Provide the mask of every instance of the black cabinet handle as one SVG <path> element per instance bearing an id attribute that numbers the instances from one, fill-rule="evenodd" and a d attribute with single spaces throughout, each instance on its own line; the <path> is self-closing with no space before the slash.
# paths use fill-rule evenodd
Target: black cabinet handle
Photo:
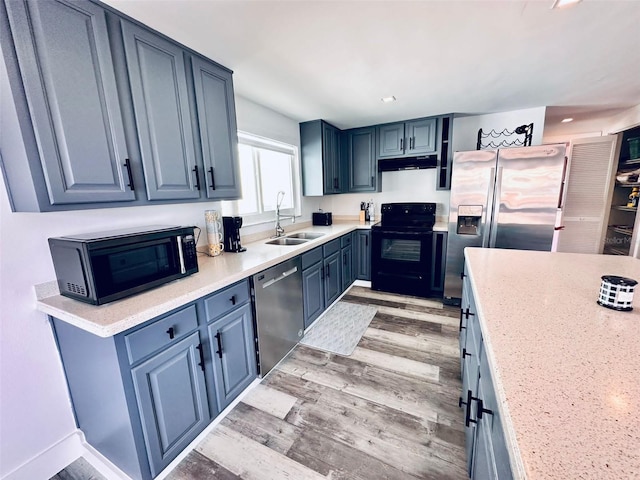
<path id="1" fill-rule="evenodd" d="M 201 368 L 204 373 L 205 369 L 205 364 L 204 357 L 203 348 L 202 344 L 200 344 L 195 347 L 198 349 L 199 353 L 200 361 L 198 364 Z"/>
<path id="2" fill-rule="evenodd" d="M 126 158 L 124 164 L 128 174 L 129 182 L 127 185 L 133 192 L 134 188 L 134 182 L 132 172 L 131 170 L 130 159 Z"/>
<path id="3" fill-rule="evenodd" d="M 215 337 L 217 341 L 218 350 L 215 352 L 219 357 L 221 360 L 223 357 L 223 350 L 222 346 L 221 333 L 218 331 L 215 336 Z"/>
<path id="4" fill-rule="evenodd" d="M 343 256 L 343 265 L 346 265 L 346 253 L 344 253 Z"/>
<path id="5" fill-rule="evenodd" d="M 462 357 L 463 361 L 466 356 L 470 356 L 471 358 L 472 354 L 468 353 L 466 350 L 466 348 L 463 348 L 462 355 Z"/>
<path id="6" fill-rule="evenodd" d="M 464 328 L 462 324 L 463 318 L 463 312 L 464 312 L 462 308 L 460 310 L 460 316 L 459 331 L 463 330 L 461 329 L 466 329 L 466 325 Z"/>
<path id="7" fill-rule="evenodd" d="M 487 414 L 493 415 L 494 414 L 492 410 L 484 408 L 483 400 L 473 397 L 472 398 L 478 402 L 477 411 L 477 419 L 480 420 L 482 419 L 482 415 L 486 413 Z"/>
<path id="8" fill-rule="evenodd" d="M 175 332 L 174 327 L 170 327 L 166 332 L 171 340 L 174 339 L 175 335 Z"/>
<path id="9" fill-rule="evenodd" d="M 466 308 L 465 312 L 464 312 L 466 319 L 469 319 L 469 316 L 475 316 L 475 314 L 474 313 L 470 313 L 469 308 Z"/>
<path id="10" fill-rule="evenodd" d="M 211 179 L 211 183 L 210 187 L 212 190 L 216 190 L 214 174 L 214 170 L 213 167 L 210 167 L 208 171 L 210 175 Z"/>
<path id="11" fill-rule="evenodd" d="M 459 407 L 462 407 L 462 405 L 466 405 L 465 414 L 465 427 L 469 427 L 471 422 L 476 423 L 476 422 L 470 419 L 471 412 L 470 407 L 472 399 L 472 394 L 471 390 L 468 390 L 467 395 L 467 401 L 463 403 L 462 397 L 459 397 Z"/>
<path id="12" fill-rule="evenodd" d="M 371 179 L 371 185 L 372 187 L 375 186 L 375 176 L 372 176 Z"/>
<path id="13" fill-rule="evenodd" d="M 229 299 L 233 306 L 235 306 L 237 301 L 237 298 L 235 294 Z"/>
<path id="14" fill-rule="evenodd" d="M 400 141 L 400 150 L 403 150 L 403 140 L 405 139 L 401 138 Z"/>
<path id="15" fill-rule="evenodd" d="M 327 267 L 327 271 L 326 275 L 329 280 L 330 276 L 330 264 L 328 264 Z"/>
<path id="16" fill-rule="evenodd" d="M 195 173 L 196 185 L 197 190 L 201 190 L 200 180 L 199 177 L 198 167 L 199 166 L 195 165 L 192 171 Z"/>
<path id="17" fill-rule="evenodd" d="M 320 268 L 321 276 L 321 280 L 324 280 L 325 276 L 325 271 L 324 267 L 322 267 Z"/>
<path id="18" fill-rule="evenodd" d="M 465 272 L 461 272 L 460 274 L 460 278 L 463 279 L 467 276 L 463 273 Z"/>

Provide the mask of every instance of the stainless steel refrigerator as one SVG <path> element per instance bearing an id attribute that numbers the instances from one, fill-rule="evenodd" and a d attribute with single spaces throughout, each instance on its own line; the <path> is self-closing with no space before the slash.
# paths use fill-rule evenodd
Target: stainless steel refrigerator
<path id="1" fill-rule="evenodd" d="M 461 152 L 455 152 L 452 169 L 451 190 L 448 229 L 446 272 L 444 298 L 446 303 L 457 303 L 461 295 L 465 247 L 480 247 L 551 251 L 557 216 L 560 207 L 566 162 L 564 144 L 542 146 Z"/>

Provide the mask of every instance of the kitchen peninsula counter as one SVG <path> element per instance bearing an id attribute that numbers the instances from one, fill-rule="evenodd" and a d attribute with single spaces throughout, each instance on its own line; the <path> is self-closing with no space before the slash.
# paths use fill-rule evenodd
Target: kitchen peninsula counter
<path id="1" fill-rule="evenodd" d="M 596 303 L 602 275 L 617 275 L 640 280 L 640 261 L 629 257 L 472 248 L 465 249 L 466 266 L 475 300 L 486 353 L 496 392 L 514 478 L 539 479 L 593 478 L 598 479 L 627 479 L 640 478 L 640 292 L 635 292 L 633 312 L 620 312 L 605 308 Z"/>
<path id="2" fill-rule="evenodd" d="M 55 281 L 36 286 L 37 309 L 47 314 L 101 337 L 109 337 L 120 333 L 197 299 L 219 290 L 234 283 L 357 229 L 370 229 L 371 225 L 354 222 L 335 223 L 331 226 L 315 226 L 298 230 L 303 231 L 323 233 L 322 237 L 297 245 L 280 246 L 266 244 L 268 237 L 245 245 L 247 251 L 239 253 L 225 253 L 216 257 L 209 257 L 203 254 L 198 255 L 199 272 L 148 291 L 120 300 L 99 306 L 88 304 L 60 295 Z"/>

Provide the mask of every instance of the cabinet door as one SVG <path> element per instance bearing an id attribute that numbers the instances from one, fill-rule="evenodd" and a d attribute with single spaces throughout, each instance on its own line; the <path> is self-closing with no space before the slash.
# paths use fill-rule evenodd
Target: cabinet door
<path id="1" fill-rule="evenodd" d="M 378 128 L 378 141 L 379 143 L 378 158 L 395 157 L 404 156 L 405 147 L 405 123 L 396 123 L 398 124 L 383 125 Z"/>
<path id="2" fill-rule="evenodd" d="M 341 145 L 340 144 L 340 132 L 333 126 L 323 123 L 322 126 L 322 132 L 323 142 L 322 146 L 323 152 L 324 193 L 332 194 L 341 192 L 341 181 L 340 154 Z"/>
<path id="3" fill-rule="evenodd" d="M 325 310 L 324 295 L 324 267 L 322 262 L 320 262 L 306 269 L 302 272 L 303 290 L 304 324 L 305 329 L 309 327 L 313 322 Z"/>
<path id="4" fill-rule="evenodd" d="M 356 232 L 357 260 L 356 277 L 357 279 L 371 281 L 371 243 L 370 239 L 371 233 L 369 230 L 359 230 Z"/>
<path id="5" fill-rule="evenodd" d="M 424 119 L 407 122 L 405 127 L 406 133 L 406 141 L 405 152 L 409 155 L 413 156 L 418 155 L 435 153 L 437 149 L 436 146 L 436 118 Z"/>
<path id="6" fill-rule="evenodd" d="M 64 1 L 30 2 L 9 1 L 5 3 L 13 35 L 25 91 L 49 198 L 50 204 L 90 203 L 135 200 L 125 166 L 128 154 L 125 142 L 123 120 L 118 97 L 104 10 L 99 6 L 89 2 L 70 2 Z"/>
<path id="7" fill-rule="evenodd" d="M 353 269 L 352 265 L 353 263 L 352 246 L 347 246 L 349 247 L 342 248 L 341 252 L 342 268 L 342 286 L 341 291 L 344 292 L 353 282 Z"/>
<path id="8" fill-rule="evenodd" d="M 208 329 L 211 347 L 211 353 L 214 363 L 214 371 L 216 394 L 220 410 L 224 409 L 247 386 L 257 377 L 257 371 L 251 306 L 247 304 L 210 325 Z"/>
<path id="9" fill-rule="evenodd" d="M 325 305 L 328 306 L 340 296 L 342 284 L 341 275 L 341 263 L 340 250 L 324 259 L 324 268 L 325 300 Z"/>
<path id="10" fill-rule="evenodd" d="M 217 66 L 198 57 L 192 57 L 192 67 L 194 82 L 198 122 L 200 134 L 204 169 L 202 176 L 203 187 L 206 191 L 207 198 L 214 199 L 222 198 L 230 199 L 239 197 L 239 184 L 237 172 L 238 165 L 237 154 L 237 131 L 233 89 L 231 73 Z"/>
<path id="11" fill-rule="evenodd" d="M 431 265 L 432 267 L 431 278 L 431 293 L 442 293 L 444 290 L 444 277 L 446 256 L 447 232 L 433 232 L 432 257 Z"/>
<path id="12" fill-rule="evenodd" d="M 199 333 L 195 332 L 188 337 L 133 369 L 132 374 L 147 452 L 150 462 L 151 473 L 154 477 L 174 459 L 202 430 L 208 424 L 209 416 L 203 369 L 201 362 Z"/>
<path id="13" fill-rule="evenodd" d="M 347 136 L 348 150 L 349 183 L 348 192 L 372 192 L 377 191 L 378 184 L 377 179 L 378 178 L 377 165 L 375 154 L 375 128 L 371 127 L 349 131 Z"/>
<path id="14" fill-rule="evenodd" d="M 196 199 L 201 196 L 198 188 L 202 183 L 202 173 L 196 168 L 194 139 L 192 129 L 183 49 L 178 46 L 140 27 L 122 20 L 122 29 L 128 70 L 146 186 L 148 200 Z"/>

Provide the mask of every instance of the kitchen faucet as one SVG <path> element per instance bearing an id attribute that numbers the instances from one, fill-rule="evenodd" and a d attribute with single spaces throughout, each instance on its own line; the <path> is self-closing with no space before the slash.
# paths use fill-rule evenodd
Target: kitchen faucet
<path id="1" fill-rule="evenodd" d="M 277 195 L 276 206 L 276 217 L 275 234 L 275 238 L 283 236 L 285 232 L 283 227 L 279 224 L 281 219 L 291 219 L 293 224 L 295 221 L 295 215 L 280 215 L 280 207 L 285 195 L 285 191 L 279 191 Z"/>

